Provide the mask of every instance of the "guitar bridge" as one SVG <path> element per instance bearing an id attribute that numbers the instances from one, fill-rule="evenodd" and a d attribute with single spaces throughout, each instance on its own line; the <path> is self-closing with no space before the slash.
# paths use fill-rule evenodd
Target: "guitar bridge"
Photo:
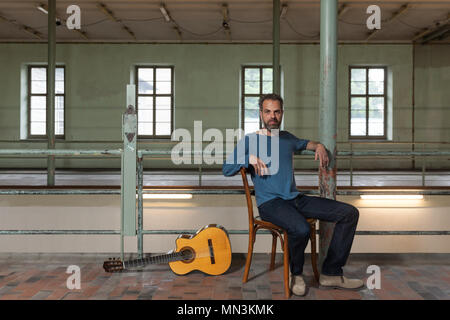
<path id="1" fill-rule="evenodd" d="M 208 244 L 210 255 L 211 264 L 215 264 L 214 250 L 213 249 L 212 240 L 210 239 L 208 239 Z"/>

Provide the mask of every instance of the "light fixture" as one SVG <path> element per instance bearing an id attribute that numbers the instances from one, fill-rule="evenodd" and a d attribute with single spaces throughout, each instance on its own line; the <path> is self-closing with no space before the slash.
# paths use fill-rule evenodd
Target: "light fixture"
<path id="1" fill-rule="evenodd" d="M 168 12 L 165 7 L 164 4 L 161 4 L 160 6 L 160 10 L 166 21 L 166 22 L 170 22 L 171 20 L 171 19 Z"/>
<path id="2" fill-rule="evenodd" d="M 283 4 L 281 9 L 280 18 L 280 19 L 284 19 L 286 15 L 288 9 L 288 5 L 287 4 Z"/>
<path id="3" fill-rule="evenodd" d="M 44 5 L 41 4 L 37 6 L 37 9 L 44 13 L 44 14 L 48 14 L 48 12 L 44 6 Z"/>
<path id="4" fill-rule="evenodd" d="M 192 194 L 143 194 L 143 199 L 192 199 Z"/>
<path id="5" fill-rule="evenodd" d="M 421 200 L 423 199 L 423 195 L 369 195 L 365 194 L 367 195 L 360 195 L 361 199 L 368 200 Z"/>

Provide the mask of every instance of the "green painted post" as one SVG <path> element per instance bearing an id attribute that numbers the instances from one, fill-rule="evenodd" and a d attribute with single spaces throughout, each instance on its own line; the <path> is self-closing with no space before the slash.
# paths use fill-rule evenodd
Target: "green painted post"
<path id="1" fill-rule="evenodd" d="M 280 0 L 273 0 L 273 93 L 281 94 L 281 83 L 280 62 Z"/>
<path id="2" fill-rule="evenodd" d="M 319 188 L 320 196 L 331 199 L 336 199 L 336 176 L 337 170 L 336 159 L 337 151 L 336 147 L 337 127 L 337 4 L 338 0 L 321 0 L 320 5 L 320 93 L 319 116 L 319 139 L 325 146 L 329 152 L 330 162 L 328 167 L 324 169 L 319 168 Z M 326 256 L 333 233 L 334 227 L 333 223 L 319 221 L 319 268 L 321 269 L 324 260 Z"/>
<path id="3" fill-rule="evenodd" d="M 137 147 L 136 143 L 137 133 L 137 120 L 135 104 L 135 85 L 127 85 L 127 107 L 122 119 L 122 136 L 124 144 L 121 161 L 121 245 L 121 255 L 123 260 L 124 236 L 136 236 L 136 185 L 137 181 L 136 176 L 136 167 Z"/>
<path id="4" fill-rule="evenodd" d="M 47 79 L 47 100 L 46 121 L 47 145 L 47 149 L 55 149 L 55 79 L 56 33 L 56 0 L 48 0 L 48 56 Z M 47 159 L 47 186 L 55 186 L 55 157 L 50 155 Z"/>

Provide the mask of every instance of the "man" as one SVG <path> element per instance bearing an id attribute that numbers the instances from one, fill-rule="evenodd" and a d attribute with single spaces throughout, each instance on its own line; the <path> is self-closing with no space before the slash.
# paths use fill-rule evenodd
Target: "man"
<path id="1" fill-rule="evenodd" d="M 310 236 L 310 230 L 306 218 L 312 218 L 336 223 L 326 258 L 323 263 L 319 281 L 321 286 L 348 289 L 356 289 L 363 286 L 363 281 L 358 279 L 349 279 L 343 276 L 342 268 L 345 264 L 350 252 L 359 216 L 359 212 L 354 206 L 341 202 L 325 198 L 303 195 L 296 188 L 293 170 L 293 152 L 297 150 L 310 150 L 315 151 L 315 160 L 319 160 L 320 166 L 327 167 L 329 162 L 327 152 L 324 146 L 317 142 L 300 139 L 286 131 L 279 131 L 283 115 L 283 100 L 279 95 L 269 94 L 261 97 L 259 103 L 261 120 L 264 124 L 264 129 L 245 136 L 224 163 L 222 170 L 225 176 L 233 176 L 243 167 L 250 168 L 251 177 L 254 184 L 257 204 L 261 218 L 277 225 L 287 230 L 290 255 L 290 288 L 295 295 L 304 295 L 306 291 L 306 286 L 302 276 L 304 260 L 304 252 Z M 274 170 L 270 170 L 273 165 L 273 154 L 270 165 L 264 162 L 257 154 L 253 154 L 255 149 L 259 154 L 259 149 L 247 145 L 254 140 L 266 139 L 268 146 L 277 141 L 279 148 L 278 167 Z M 238 160 L 239 156 L 239 150 L 245 150 L 245 159 Z"/>

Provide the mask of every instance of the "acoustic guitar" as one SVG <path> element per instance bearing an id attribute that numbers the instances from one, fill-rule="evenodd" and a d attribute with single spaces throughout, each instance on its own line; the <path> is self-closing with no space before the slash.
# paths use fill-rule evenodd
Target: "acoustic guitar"
<path id="1" fill-rule="evenodd" d="M 104 262 L 103 267 L 106 272 L 119 272 L 123 270 L 138 267 L 142 267 L 149 264 L 155 264 L 168 263 L 172 271 L 179 275 L 184 275 L 194 270 L 198 270 L 210 275 L 218 275 L 222 274 L 228 270 L 231 264 L 231 244 L 226 229 L 220 226 L 214 224 L 210 224 L 197 231 L 194 235 L 180 235 L 176 240 L 176 249 L 171 251 L 166 254 L 121 262 L 121 259 L 111 259 Z"/>

